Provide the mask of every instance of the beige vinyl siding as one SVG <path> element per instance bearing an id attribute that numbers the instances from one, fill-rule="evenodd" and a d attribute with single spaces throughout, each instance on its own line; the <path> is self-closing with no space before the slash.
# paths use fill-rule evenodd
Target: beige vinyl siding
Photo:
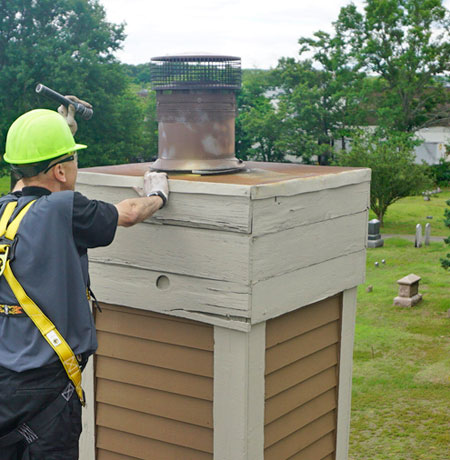
<path id="1" fill-rule="evenodd" d="M 338 379 L 341 305 L 341 294 L 268 321 L 266 325 L 266 364 L 264 434 L 265 460 L 326 460 L 334 458 L 336 442 L 336 414 Z"/>
<path id="2" fill-rule="evenodd" d="M 213 327 L 191 321 L 124 307 L 102 304 L 103 312 L 96 315 L 99 346 L 95 361 L 96 389 L 96 436 L 97 460 L 158 460 L 176 458 L 202 460 L 213 459 Z"/>

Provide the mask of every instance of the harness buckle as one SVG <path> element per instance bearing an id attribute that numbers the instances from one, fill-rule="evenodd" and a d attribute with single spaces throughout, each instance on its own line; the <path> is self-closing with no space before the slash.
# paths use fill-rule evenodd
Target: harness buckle
<path id="1" fill-rule="evenodd" d="M 4 271 L 6 267 L 6 261 L 7 263 L 10 248 L 10 244 L 4 244 L 0 245 L 0 276 L 2 276 Z"/>

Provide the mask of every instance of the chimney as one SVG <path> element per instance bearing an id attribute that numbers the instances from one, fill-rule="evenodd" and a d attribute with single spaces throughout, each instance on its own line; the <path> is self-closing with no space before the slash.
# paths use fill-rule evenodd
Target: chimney
<path id="1" fill-rule="evenodd" d="M 201 174 L 217 174 L 241 171 L 246 165 L 235 157 L 235 129 L 236 103 L 235 92 L 241 88 L 241 62 L 240 57 L 215 55 L 178 55 L 172 56 L 153 57 L 151 61 L 151 76 L 152 86 L 157 95 L 157 109 L 159 138 L 158 159 L 151 165 L 151 169 L 159 171 L 180 171 Z"/>

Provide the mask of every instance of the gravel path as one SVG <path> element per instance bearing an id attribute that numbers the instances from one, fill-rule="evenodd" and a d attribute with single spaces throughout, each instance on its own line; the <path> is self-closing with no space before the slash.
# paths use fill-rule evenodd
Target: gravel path
<path id="1" fill-rule="evenodd" d="M 393 238 L 403 238 L 413 242 L 415 241 L 415 235 L 401 234 L 381 234 L 382 239 Z M 431 235 L 430 237 L 430 241 L 437 242 L 443 241 L 446 237 L 444 236 L 435 236 Z M 422 245 L 424 241 L 424 235 L 422 238 Z"/>

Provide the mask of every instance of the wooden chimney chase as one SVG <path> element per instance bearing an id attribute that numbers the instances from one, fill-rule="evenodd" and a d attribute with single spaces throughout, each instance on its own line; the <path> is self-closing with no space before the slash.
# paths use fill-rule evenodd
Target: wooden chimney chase
<path id="1" fill-rule="evenodd" d="M 100 349 L 83 374 L 87 398 L 80 458 L 102 460 L 195 460 L 220 460 L 347 459 L 350 412 L 352 357 L 357 284 L 364 282 L 370 172 L 366 169 L 319 167 L 280 164 L 248 163 L 249 171 L 237 174 L 216 176 L 170 175 L 170 198 L 168 206 L 143 223 L 128 229 L 119 228 L 113 245 L 89 252 L 92 288 L 105 308 L 96 317 Z M 78 190 L 89 197 L 112 202 L 135 196 L 131 186 L 139 186 L 148 164 L 85 169 L 78 176 Z"/>

